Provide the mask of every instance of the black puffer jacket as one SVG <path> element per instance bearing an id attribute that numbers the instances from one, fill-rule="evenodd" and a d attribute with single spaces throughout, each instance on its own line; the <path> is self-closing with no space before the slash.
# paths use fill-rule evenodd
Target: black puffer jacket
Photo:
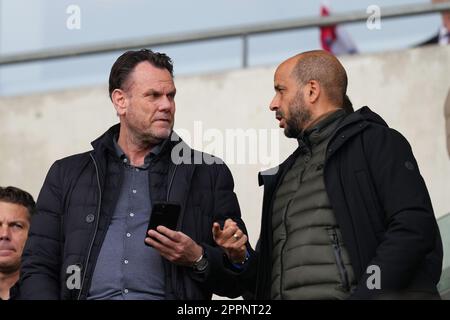
<path id="1" fill-rule="evenodd" d="M 33 216 L 29 237 L 24 251 L 21 275 L 21 299 L 86 299 L 95 265 L 118 198 L 122 179 L 119 160 L 115 154 L 112 138 L 120 132 L 117 124 L 92 143 L 93 151 L 72 156 L 55 162 L 49 171 L 37 201 L 37 213 Z M 190 268 L 176 266 L 165 261 L 167 297 L 173 299 L 210 299 L 213 293 L 233 297 L 238 295 L 235 277 L 223 265 L 223 251 L 214 245 L 211 228 L 214 221 L 223 221 L 229 217 L 241 223 L 239 206 L 237 198 L 233 191 L 234 183 L 230 172 L 225 164 L 197 164 L 199 159 L 220 160 L 208 155 L 194 151 L 181 141 L 169 141 L 158 156 L 154 158 L 149 170 L 151 203 L 162 201 L 179 202 L 182 206 L 178 228 L 203 247 L 210 263 L 204 276 L 198 276 Z M 78 265 L 81 269 L 81 290 L 73 289 L 69 291 L 66 281 L 68 277 L 67 268 L 72 265 Z M 183 163 L 174 163 L 171 156 L 172 152 L 185 158 Z"/>
<path id="2" fill-rule="evenodd" d="M 376 114 L 366 107 L 346 116 L 339 126 L 329 143 L 324 168 L 324 176 L 326 189 L 350 257 L 358 285 L 351 297 L 356 299 L 399 298 L 439 298 L 436 287 L 440 277 L 442 266 L 442 243 L 429 196 L 409 144 L 401 134 L 391 128 Z M 272 262 L 272 236 L 271 215 L 274 195 L 285 174 L 296 160 L 299 150 L 297 150 L 271 174 L 260 175 L 260 184 L 264 185 L 264 195 L 261 233 L 256 252 L 252 256 L 246 269 L 241 276 L 248 289 L 259 299 L 270 299 L 270 282 Z M 366 268 L 374 264 L 380 268 L 381 289 L 369 289 L 366 282 L 374 272 Z"/>

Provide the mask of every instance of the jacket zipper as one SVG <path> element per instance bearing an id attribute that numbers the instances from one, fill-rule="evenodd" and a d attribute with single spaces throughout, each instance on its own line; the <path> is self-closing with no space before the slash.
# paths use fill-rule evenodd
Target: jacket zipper
<path id="1" fill-rule="evenodd" d="M 283 217 L 283 222 L 284 228 L 286 235 L 286 237 L 282 246 L 280 256 L 280 299 L 283 300 L 283 267 L 284 263 L 283 262 L 283 258 L 285 247 L 287 243 L 288 236 L 287 227 L 286 221 L 287 213 L 292 202 L 292 198 L 288 203 L 284 212 Z"/>
<path id="2" fill-rule="evenodd" d="M 299 148 L 297 148 L 283 163 L 278 166 L 278 170 L 282 169 L 280 177 L 276 179 L 274 184 L 272 190 L 273 191 L 267 204 L 267 209 L 263 204 L 262 212 L 263 216 L 262 217 L 261 233 L 260 236 L 263 237 L 264 226 L 268 224 L 272 226 L 271 219 L 272 215 L 275 196 L 276 192 L 290 167 L 292 166 L 295 160 L 299 153 Z M 271 294 L 270 290 L 266 290 L 262 293 L 260 293 L 261 288 L 264 288 L 268 285 L 264 276 L 261 272 L 257 272 L 256 279 L 257 279 L 255 289 L 255 297 L 260 299 L 262 298 L 267 300 L 270 299 Z M 261 173 L 260 173 L 262 184 L 259 184 L 264 186 L 264 195 L 265 197 L 267 187 L 268 189 L 267 181 Z M 271 245 L 265 250 L 269 250 L 270 254 L 269 257 L 273 254 L 271 246 L 273 245 L 272 241 L 268 240 Z M 259 253 L 258 264 L 260 263 L 262 253 Z M 269 234 L 269 238 L 272 239 L 272 233 Z M 288 164 L 286 169 L 282 166 Z M 272 232 L 272 228 L 271 226 L 269 231 Z M 264 217 L 268 216 L 266 221 Z M 272 270 L 272 267 L 269 268 Z"/>
<path id="3" fill-rule="evenodd" d="M 283 296 L 282 292 L 283 292 L 282 288 L 283 282 L 283 256 L 285 247 L 287 243 L 288 237 L 287 223 L 286 220 L 288 211 L 293 199 L 290 199 L 288 203 L 284 212 L 283 219 L 284 229 L 286 234 L 286 238 L 284 243 L 283 244 L 281 249 L 280 262 L 280 268 L 281 266 L 280 273 L 280 299 L 283 300 Z M 307 162 L 305 162 L 305 168 L 301 171 L 299 179 L 299 186 L 302 183 L 304 174 L 306 170 L 306 166 Z M 294 162 L 293 166 L 296 163 Z M 310 157 L 310 154 L 306 154 L 309 155 Z"/>
<path id="4" fill-rule="evenodd" d="M 96 173 L 97 183 L 99 194 L 99 199 L 97 207 L 96 223 L 95 228 L 94 234 L 91 240 L 87 256 L 85 260 L 85 266 L 77 300 L 80 300 L 86 276 L 87 269 L 87 265 L 91 254 L 93 245 L 98 229 L 99 220 L 101 205 L 102 197 L 102 193 L 97 162 L 96 162 L 94 157 L 93 157 L 91 153 L 90 156 L 94 164 L 95 169 Z M 177 166 L 176 165 L 170 181 L 169 184 L 167 195 L 167 201 L 169 201 L 169 197 L 172 184 L 177 170 Z"/>
<path id="5" fill-rule="evenodd" d="M 348 273 L 343 260 L 341 247 L 336 230 L 332 227 L 330 236 L 332 243 L 334 253 L 337 267 L 338 269 L 342 284 L 343 288 L 346 292 L 350 290 L 350 286 L 348 277 Z"/>
<path id="6" fill-rule="evenodd" d="M 77 300 L 80 300 L 86 276 L 87 269 L 87 265 L 90 257 L 93 245 L 98 229 L 100 213 L 100 210 L 102 198 L 102 193 L 99 175 L 98 165 L 91 153 L 90 156 L 94 164 L 94 165 L 96 172 L 97 183 L 99 194 L 99 198 L 97 208 L 97 215 L 95 218 L 96 222 L 95 227 L 94 234 L 91 240 L 87 256 L 85 260 L 84 270 L 80 288 Z"/>
<path id="7" fill-rule="evenodd" d="M 171 272 L 172 274 L 170 281 L 170 286 L 172 286 L 172 292 L 176 299 L 181 300 L 185 300 L 182 298 L 186 296 L 185 292 L 184 292 L 180 294 L 177 290 L 177 282 L 178 280 L 177 269 L 176 265 L 169 263 L 165 263 L 164 266 L 166 271 L 165 272 L 166 275 Z M 168 184 L 166 199 L 167 202 L 169 202 L 171 190 L 178 166 L 179 165 L 175 165 L 175 167 Z M 179 221 L 177 223 L 176 231 L 180 231 L 181 229 L 182 221 L 183 217 L 180 213 Z M 167 290 L 165 293 L 166 299 L 167 297 Z M 167 270 L 168 267 L 171 270 Z"/>

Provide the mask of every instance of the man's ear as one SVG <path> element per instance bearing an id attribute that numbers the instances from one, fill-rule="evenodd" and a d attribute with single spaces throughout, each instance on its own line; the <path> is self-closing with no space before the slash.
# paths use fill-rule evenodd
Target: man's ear
<path id="1" fill-rule="evenodd" d="M 120 89 L 115 89 L 112 93 L 111 95 L 111 99 L 113 103 L 116 110 L 117 115 L 120 116 L 124 115 L 126 112 L 127 107 L 126 102 L 126 95 L 124 91 Z"/>
<path id="2" fill-rule="evenodd" d="M 313 104 L 317 102 L 321 93 L 321 88 L 319 83 L 315 80 L 310 80 L 308 83 L 307 88 L 308 92 L 307 93 L 307 98 L 310 103 Z"/>

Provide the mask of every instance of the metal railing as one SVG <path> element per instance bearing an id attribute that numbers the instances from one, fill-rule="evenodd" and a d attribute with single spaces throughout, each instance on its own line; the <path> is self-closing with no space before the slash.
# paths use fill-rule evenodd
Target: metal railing
<path id="1" fill-rule="evenodd" d="M 265 23 L 232 27 L 199 32 L 193 32 L 171 35 L 165 35 L 135 39 L 127 39 L 122 42 L 117 40 L 113 42 L 100 44 L 58 48 L 54 48 L 31 52 L 7 55 L 0 55 L 0 66 L 32 62 L 84 56 L 119 51 L 123 51 L 136 48 L 144 48 L 174 45 L 238 37 L 242 38 L 242 67 L 248 66 L 248 37 L 254 35 L 309 28 L 338 24 L 366 21 L 370 15 L 365 11 L 355 11 L 326 17 L 308 17 L 269 23 Z M 427 14 L 450 10 L 450 2 L 446 3 L 435 3 L 417 4 L 397 6 L 381 8 L 381 19 L 385 19 Z"/>

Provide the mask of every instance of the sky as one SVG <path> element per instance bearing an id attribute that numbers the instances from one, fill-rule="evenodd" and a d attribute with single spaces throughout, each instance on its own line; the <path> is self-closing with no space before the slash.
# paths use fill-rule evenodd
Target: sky
<path id="1" fill-rule="evenodd" d="M 136 0 L 0 0 L 0 54 L 7 54 L 107 42 L 117 42 L 153 36 L 159 36 L 261 23 L 268 24 L 272 22 L 318 16 L 321 0 L 169 0 L 162 1 Z M 10 66 L 0 67 L 0 95 L 6 96 L 77 87 L 106 84 L 110 68 L 120 52 L 100 55 Z M 348 24 L 344 26 L 362 53 L 401 49 L 411 47 L 435 34 L 440 24 L 438 13 L 413 17 L 381 20 L 381 30 L 369 30 L 364 23 Z M 201 74 L 241 68 L 242 41 L 238 38 L 157 48 L 152 49 L 165 52 L 174 59 L 175 75 Z M 301 30 L 254 36 L 249 38 L 249 66 L 271 66 L 298 52 L 320 48 L 318 27 Z M 370 4 L 382 7 L 422 3 L 428 0 L 327 0 L 333 12 L 340 13 L 366 9 Z M 66 24 L 71 14 L 66 12 L 70 5 L 76 5 L 80 10 L 80 29 L 69 29 Z"/>

